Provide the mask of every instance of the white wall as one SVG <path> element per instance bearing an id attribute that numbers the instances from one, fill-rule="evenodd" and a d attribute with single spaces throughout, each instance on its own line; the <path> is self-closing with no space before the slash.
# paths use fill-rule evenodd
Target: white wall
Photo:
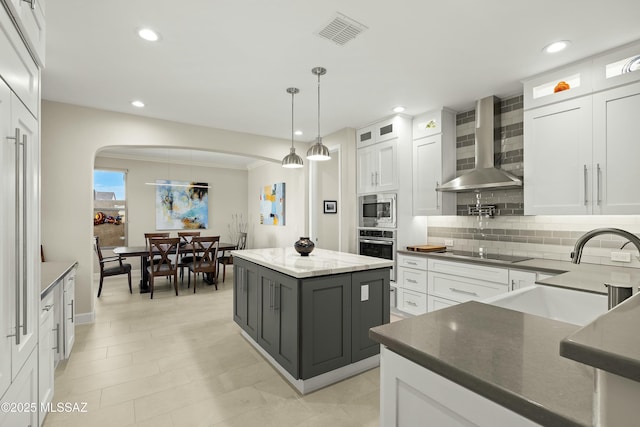
<path id="1" fill-rule="evenodd" d="M 248 175 L 247 199 L 248 211 L 248 229 L 247 244 L 249 248 L 291 247 L 302 236 L 306 236 L 308 228 L 307 220 L 308 216 L 307 180 L 307 166 L 299 169 L 283 169 L 280 163 L 268 163 L 249 170 Z M 260 224 L 260 203 L 259 199 L 263 186 L 285 182 L 285 226 L 265 225 Z"/>
<path id="2" fill-rule="evenodd" d="M 314 183 L 314 202 L 313 207 L 316 220 L 314 242 L 317 247 L 325 249 L 338 251 L 340 242 L 340 219 L 342 203 L 338 203 L 338 213 L 334 214 L 324 214 L 324 200 L 333 200 L 338 202 L 340 197 L 339 167 L 340 159 L 340 150 L 331 151 L 332 158 L 328 161 L 318 162 L 312 175 Z"/>
<path id="3" fill-rule="evenodd" d="M 189 148 L 243 155 L 264 160 L 279 161 L 289 151 L 290 141 L 261 136 L 185 124 L 47 101 L 43 101 L 41 118 L 42 195 L 42 242 L 47 253 L 47 259 L 52 261 L 77 260 L 79 264 L 76 279 L 76 312 L 85 320 L 92 320 L 94 299 L 92 288 L 93 259 L 92 240 L 93 231 L 92 190 L 92 180 L 95 156 L 99 149 L 110 146 L 152 146 Z M 307 149 L 305 144 L 297 148 L 302 151 Z M 303 187 L 300 194 L 307 194 Z"/>

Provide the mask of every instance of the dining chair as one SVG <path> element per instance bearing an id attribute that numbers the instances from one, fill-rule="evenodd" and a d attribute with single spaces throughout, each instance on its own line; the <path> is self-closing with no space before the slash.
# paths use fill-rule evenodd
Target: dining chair
<path id="1" fill-rule="evenodd" d="M 233 258 L 231 254 L 226 255 L 224 250 L 222 254 L 218 259 L 218 270 L 217 274 L 219 274 L 219 270 L 220 264 L 222 264 L 223 274 L 223 282 L 224 284 L 226 273 L 226 265 L 233 265 Z M 237 244 L 235 248 L 237 250 L 241 250 L 246 249 L 247 236 L 247 232 L 240 232 Z"/>
<path id="2" fill-rule="evenodd" d="M 169 277 L 173 276 L 174 280 L 174 285 L 176 296 L 178 295 L 177 273 L 178 269 L 178 265 L 177 261 L 180 255 L 179 238 L 149 237 L 149 265 L 147 268 L 149 278 L 150 292 L 150 297 L 152 300 L 154 292 L 154 283 L 155 277 Z"/>
<path id="3" fill-rule="evenodd" d="M 125 263 L 122 262 L 122 258 L 119 256 L 103 257 L 98 236 L 94 236 L 94 249 L 98 257 L 100 268 L 100 273 L 99 288 L 97 296 L 100 297 L 103 285 L 104 278 L 123 274 L 127 274 L 130 293 L 132 293 L 131 276 L 131 264 Z M 106 267 L 105 264 L 118 261 L 118 264 L 110 267 Z"/>
<path id="4" fill-rule="evenodd" d="M 188 281 L 188 285 L 190 285 L 191 272 L 194 272 L 194 294 L 196 291 L 196 273 L 203 273 L 203 281 L 206 274 L 211 280 L 217 290 L 216 270 L 217 254 L 219 246 L 219 242 L 220 236 L 204 236 L 202 237 L 193 237 L 191 241 L 192 253 L 194 261 L 188 265 L 189 272 Z"/>
<path id="5" fill-rule="evenodd" d="M 200 231 L 186 231 L 184 232 L 178 232 L 177 234 L 180 239 L 180 245 L 183 246 L 191 243 L 192 238 L 195 237 L 200 236 Z M 194 258 L 190 251 L 183 251 L 188 255 L 183 255 L 180 259 L 179 263 L 178 268 L 180 268 L 180 275 L 181 281 L 183 278 L 183 272 L 184 268 L 188 267 L 189 263 L 193 262 Z"/>

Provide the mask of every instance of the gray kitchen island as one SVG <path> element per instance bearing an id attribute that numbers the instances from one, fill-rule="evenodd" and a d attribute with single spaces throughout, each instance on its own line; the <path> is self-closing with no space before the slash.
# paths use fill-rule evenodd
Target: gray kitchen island
<path id="1" fill-rule="evenodd" d="M 392 261 L 346 253 L 317 249 L 307 257 L 302 257 L 292 248 L 271 248 L 234 251 L 234 299 L 233 312 L 234 320 L 242 329 L 242 334 L 300 393 L 305 394 L 379 365 L 380 345 L 369 338 L 368 331 L 372 327 L 388 323 L 390 314 L 389 285 Z"/>

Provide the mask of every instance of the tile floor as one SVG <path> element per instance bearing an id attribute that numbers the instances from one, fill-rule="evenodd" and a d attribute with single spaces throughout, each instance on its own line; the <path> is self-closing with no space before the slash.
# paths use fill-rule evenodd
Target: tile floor
<path id="1" fill-rule="evenodd" d="M 56 369 L 54 402 L 87 403 L 87 413 L 50 413 L 45 420 L 44 427 L 99 426 L 217 426 L 282 426 L 377 426 L 379 422 L 379 369 L 374 369 L 302 397 L 240 336 L 240 329 L 232 320 L 233 276 L 228 274 L 225 284 L 216 291 L 213 287 L 199 286 L 197 295 L 184 287 L 177 298 L 167 282 L 157 286 L 152 301 L 147 294 L 129 294 L 125 278 L 115 277 L 105 279 L 102 296 L 95 303 L 96 323 L 76 326 L 76 341 L 70 358 Z"/>

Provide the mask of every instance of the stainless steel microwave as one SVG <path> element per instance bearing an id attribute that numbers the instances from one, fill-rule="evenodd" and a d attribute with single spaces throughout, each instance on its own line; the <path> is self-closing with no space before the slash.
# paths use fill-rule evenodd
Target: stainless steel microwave
<path id="1" fill-rule="evenodd" d="M 396 193 L 383 193 L 381 194 L 375 194 L 359 196 L 359 227 L 375 227 L 396 228 Z"/>

